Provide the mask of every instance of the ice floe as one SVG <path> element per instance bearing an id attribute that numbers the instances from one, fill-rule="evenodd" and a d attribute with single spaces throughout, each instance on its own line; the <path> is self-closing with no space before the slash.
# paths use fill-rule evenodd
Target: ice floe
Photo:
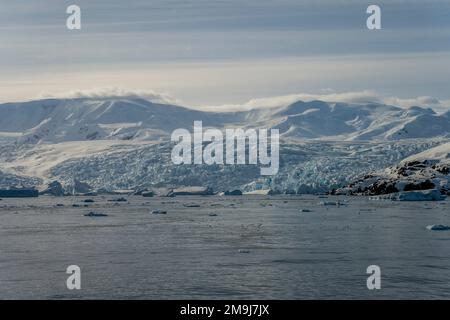
<path id="1" fill-rule="evenodd" d="M 442 225 L 431 225 L 427 226 L 427 229 L 433 231 L 445 231 L 450 230 L 450 226 Z"/>

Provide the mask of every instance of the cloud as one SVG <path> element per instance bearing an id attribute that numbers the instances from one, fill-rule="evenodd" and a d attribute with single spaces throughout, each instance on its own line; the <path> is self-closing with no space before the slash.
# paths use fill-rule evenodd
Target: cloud
<path id="1" fill-rule="evenodd" d="M 174 104 L 205 111 L 214 111 L 218 112 L 229 111 L 239 111 L 266 108 L 273 108 L 285 106 L 298 101 L 308 101 L 319 100 L 329 102 L 337 102 L 361 104 L 368 103 L 376 103 L 392 105 L 407 108 L 413 106 L 430 107 L 437 111 L 448 111 L 450 108 L 450 100 L 440 100 L 434 97 L 428 96 L 421 96 L 413 98 L 386 97 L 372 90 L 368 90 L 349 92 L 336 92 L 331 89 L 325 89 L 318 93 L 301 93 L 286 95 L 251 99 L 245 103 L 239 104 L 205 105 L 203 106 L 187 106 L 180 100 L 167 93 L 162 93 L 151 90 L 138 90 L 124 89 L 113 87 L 104 87 L 85 90 L 75 90 L 53 94 L 49 94 L 43 93 L 38 96 L 39 99 L 51 98 L 64 99 L 87 98 L 94 99 L 103 99 L 108 98 L 112 99 L 125 98 L 142 98 L 157 103 Z"/>
<path id="2" fill-rule="evenodd" d="M 269 108 L 285 106 L 300 100 L 305 101 L 320 100 L 330 102 L 364 103 L 373 102 L 381 103 L 382 102 L 374 91 L 367 90 L 358 92 L 351 92 L 337 93 L 333 92 L 329 89 L 325 89 L 322 93 L 318 94 L 302 93 L 279 96 L 260 98 L 252 99 L 245 103 L 241 104 L 228 104 L 217 106 L 203 106 L 202 109 L 215 110 L 231 110 L 235 111 L 244 109 L 248 110 L 258 108 Z"/>
<path id="3" fill-rule="evenodd" d="M 389 104 L 401 106 L 403 107 L 418 106 L 440 107 L 446 105 L 450 105 L 447 100 L 440 101 L 439 99 L 429 96 L 418 96 L 420 97 L 412 98 L 408 98 L 404 99 L 395 97 L 385 98 L 385 102 Z"/>
<path id="4" fill-rule="evenodd" d="M 233 111 L 244 110 L 248 110 L 260 108 L 270 108 L 286 106 L 300 100 L 307 101 L 319 100 L 329 102 L 358 103 L 374 103 L 387 104 L 405 108 L 413 106 L 430 107 L 438 111 L 447 111 L 450 107 L 450 100 L 440 100 L 434 97 L 428 96 L 421 96 L 413 98 L 386 97 L 372 90 L 367 90 L 351 92 L 335 92 L 331 89 L 327 89 L 318 94 L 302 93 L 279 96 L 254 99 L 242 104 L 228 104 L 217 106 L 205 106 L 201 109 L 212 111 L 221 111 L 228 110 Z"/>
<path id="5" fill-rule="evenodd" d="M 167 93 L 161 93 L 151 90 L 134 90 L 124 89 L 113 87 L 102 87 L 100 88 L 96 88 L 84 90 L 74 90 L 65 92 L 53 93 L 42 93 L 38 95 L 37 99 L 46 99 L 50 98 L 63 99 L 90 98 L 88 99 L 102 99 L 109 98 L 113 99 L 122 98 L 142 98 L 156 103 L 177 104 L 181 104 L 181 102 Z"/>

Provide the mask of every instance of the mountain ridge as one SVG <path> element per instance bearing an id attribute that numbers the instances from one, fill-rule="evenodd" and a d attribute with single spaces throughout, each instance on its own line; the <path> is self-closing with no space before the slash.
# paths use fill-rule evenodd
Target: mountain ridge
<path id="1" fill-rule="evenodd" d="M 254 109 L 243 111 L 220 111 L 216 112 L 197 110 L 175 105 L 156 103 L 141 98 L 131 97 L 125 98 L 95 98 L 51 99 L 39 100 L 21 103 L 10 103 L 0 104 L 0 132 L 6 137 L 14 133 L 19 143 L 36 143 L 111 139 L 128 140 L 157 140 L 163 137 L 167 138 L 174 129 L 181 128 L 191 128 L 194 121 L 202 120 L 205 127 L 277 128 L 283 138 L 308 139 L 328 139 L 352 141 L 391 140 L 444 137 L 450 136 L 450 112 L 438 114 L 429 108 L 414 106 L 407 109 L 383 104 L 373 103 L 358 104 L 352 103 L 335 103 L 316 100 L 307 102 L 299 101 L 286 106 Z"/>

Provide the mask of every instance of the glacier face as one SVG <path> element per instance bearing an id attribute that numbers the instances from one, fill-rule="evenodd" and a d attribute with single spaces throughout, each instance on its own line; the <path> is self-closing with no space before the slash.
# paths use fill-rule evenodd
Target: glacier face
<path id="1" fill-rule="evenodd" d="M 0 104 L 0 159 L 3 164 L 0 168 L 0 181 L 6 185 L 37 185 L 57 179 L 70 188 L 75 180 L 86 182 L 96 189 L 130 189 L 155 186 L 188 186 L 197 185 L 210 186 L 218 191 L 236 189 L 250 191 L 259 188 L 269 188 L 282 192 L 312 192 L 325 191 L 345 185 L 361 174 L 393 165 L 405 158 L 446 142 L 450 132 L 450 113 L 437 114 L 429 108 L 413 107 L 407 109 L 386 105 L 370 103 L 364 104 L 330 103 L 321 101 L 299 102 L 286 106 L 237 112 L 207 112 L 176 106 L 153 103 L 144 99 L 123 97 L 114 99 L 88 99 L 44 100 L 21 103 Z M 179 128 L 192 129 L 193 121 L 202 120 L 204 127 L 229 128 L 275 128 L 280 130 L 280 169 L 277 175 L 269 178 L 260 177 L 260 167 L 252 165 L 173 165 L 170 158 L 172 144 L 168 141 L 172 130 Z"/>
<path id="2" fill-rule="evenodd" d="M 94 188 L 119 189 L 134 189 L 146 187 L 207 186 L 219 191 L 238 189 L 249 191 L 259 188 L 268 188 L 281 192 L 307 193 L 325 191 L 343 186 L 359 175 L 368 171 L 380 169 L 394 164 L 406 157 L 440 144 L 442 140 L 424 141 L 368 142 L 306 142 L 301 144 L 283 143 L 280 150 L 280 169 L 277 175 L 269 178 L 260 176 L 259 166 L 252 165 L 173 165 L 170 159 L 171 144 L 167 142 L 148 146 L 141 146 L 125 151 L 102 153 L 80 159 L 68 160 L 51 168 L 50 176 L 70 186 L 74 179 L 87 182 Z"/>

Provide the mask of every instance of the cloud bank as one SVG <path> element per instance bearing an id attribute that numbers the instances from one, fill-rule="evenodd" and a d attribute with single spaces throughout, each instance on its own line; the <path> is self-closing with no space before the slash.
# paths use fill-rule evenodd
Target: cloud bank
<path id="1" fill-rule="evenodd" d="M 53 98 L 58 99 L 76 99 L 80 98 L 99 99 L 136 98 L 142 98 L 155 103 L 174 104 L 180 104 L 182 102 L 173 97 L 168 93 L 163 93 L 150 90 L 135 90 L 112 87 L 102 87 L 100 88 L 96 88 L 84 90 L 74 90 L 65 92 L 53 93 L 42 93 L 38 95 L 37 99 L 49 99 Z"/>
<path id="2" fill-rule="evenodd" d="M 320 93 L 316 94 L 306 93 L 302 93 L 279 96 L 253 99 L 241 105 L 232 104 L 216 106 L 206 106 L 202 109 L 215 110 L 231 110 L 235 111 L 244 109 L 247 110 L 258 108 L 269 108 L 285 106 L 300 100 L 305 101 L 320 100 L 328 102 L 359 103 L 376 103 L 392 105 L 400 107 L 407 108 L 414 106 L 429 107 L 437 111 L 448 111 L 450 108 L 450 100 L 442 100 L 429 96 L 422 96 L 411 98 L 386 97 L 374 91 L 369 90 L 350 92 L 337 92 L 327 89 Z"/>
<path id="3" fill-rule="evenodd" d="M 375 103 L 392 105 L 407 108 L 414 106 L 429 107 L 437 111 L 448 111 L 450 108 L 450 100 L 440 100 L 434 97 L 428 96 L 421 96 L 412 98 L 386 97 L 372 90 L 368 90 L 349 92 L 335 92 L 330 89 L 326 89 L 319 93 L 301 93 L 286 95 L 251 99 L 243 104 L 231 104 L 213 105 L 191 106 L 187 105 L 181 100 L 174 97 L 168 93 L 163 93 L 151 90 L 136 90 L 128 89 L 103 87 L 86 90 L 76 90 L 52 94 L 46 93 L 41 94 L 36 98 L 41 99 L 53 98 L 60 99 L 74 99 L 78 98 L 101 99 L 136 98 L 142 98 L 155 103 L 173 104 L 206 111 L 238 111 L 262 108 L 272 108 L 286 106 L 300 100 L 305 101 L 321 100 L 328 102 L 359 103 Z"/>

